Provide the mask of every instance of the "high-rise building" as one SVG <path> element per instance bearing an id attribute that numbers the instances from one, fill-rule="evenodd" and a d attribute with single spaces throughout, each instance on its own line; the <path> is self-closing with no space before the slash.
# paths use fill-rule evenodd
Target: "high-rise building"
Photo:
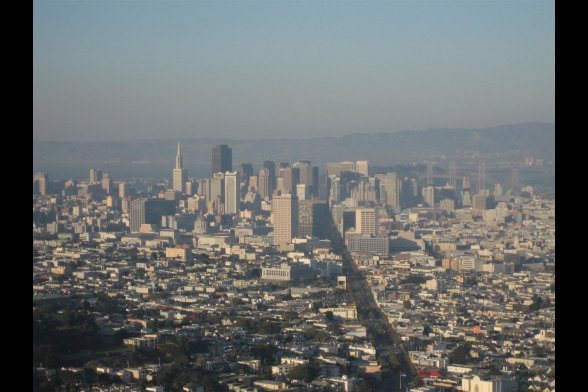
<path id="1" fill-rule="evenodd" d="M 220 172 L 225 173 L 223 172 L 232 171 L 232 149 L 227 146 L 229 145 L 218 145 L 213 148 L 212 153 L 212 174 Z"/>
<path id="2" fill-rule="evenodd" d="M 189 180 L 185 181 L 185 186 L 184 193 L 187 195 L 194 195 L 196 192 L 197 187 L 197 183 L 192 180 Z"/>
<path id="3" fill-rule="evenodd" d="M 119 198 L 121 198 L 122 199 L 127 197 L 128 196 L 128 192 L 127 185 L 125 182 L 121 181 L 120 183 L 119 181 L 118 191 L 119 189 Z"/>
<path id="4" fill-rule="evenodd" d="M 485 189 L 486 175 L 486 170 L 484 161 L 479 163 L 478 172 L 477 191 L 479 194 L 481 190 Z"/>
<path id="5" fill-rule="evenodd" d="M 101 181 L 102 179 L 102 171 L 100 170 L 95 169 L 91 168 L 89 171 L 89 182 L 92 183 L 97 183 Z"/>
<path id="6" fill-rule="evenodd" d="M 309 194 L 307 185 L 303 184 L 298 184 L 296 187 L 296 194 L 299 200 L 300 201 L 309 199 L 308 194 Z"/>
<path id="7" fill-rule="evenodd" d="M 210 180 L 209 178 L 205 178 L 203 179 L 198 179 L 196 180 L 197 186 L 196 194 L 203 197 L 208 201 L 209 201 L 210 191 Z"/>
<path id="8" fill-rule="evenodd" d="M 416 179 L 406 177 L 402 182 L 401 193 L 401 207 L 405 208 L 413 205 L 418 195 L 418 185 Z"/>
<path id="9" fill-rule="evenodd" d="M 454 188 L 456 187 L 456 164 L 455 160 L 451 160 L 450 162 L 449 169 L 449 185 Z"/>
<path id="10" fill-rule="evenodd" d="M 359 208 L 354 212 L 356 213 L 355 224 L 355 233 L 374 234 L 378 234 L 378 219 L 377 210 L 374 208 Z"/>
<path id="11" fill-rule="evenodd" d="M 173 171 L 172 186 L 172 190 L 182 193 L 185 191 L 186 174 L 186 170 L 184 169 L 180 147 L 179 141 L 177 145 L 177 150 L 175 164 Z"/>
<path id="12" fill-rule="evenodd" d="M 389 207 L 396 208 L 400 207 L 400 182 L 398 177 L 396 173 L 392 172 L 393 173 L 386 173 L 383 179 L 384 187 L 386 194 L 385 204 Z"/>
<path id="13" fill-rule="evenodd" d="M 428 186 L 433 185 L 433 162 L 429 161 L 427 161 L 426 170 L 426 185 Z"/>
<path id="14" fill-rule="evenodd" d="M 224 178 L 225 194 L 224 198 L 225 202 L 225 214 L 239 214 L 240 208 L 240 177 L 239 173 L 235 171 L 236 172 L 226 172 Z"/>
<path id="15" fill-rule="evenodd" d="M 212 178 L 210 181 L 210 192 L 208 196 L 207 201 L 214 201 L 219 199 L 221 203 L 224 199 L 224 173 L 218 172 L 219 173 L 214 173 Z"/>
<path id="16" fill-rule="evenodd" d="M 162 216 L 175 214 L 176 206 L 176 202 L 174 201 L 159 199 L 149 199 L 144 198 L 131 201 L 130 212 L 129 220 L 131 232 L 139 232 L 142 224 L 160 224 Z"/>
<path id="17" fill-rule="evenodd" d="M 369 170 L 369 165 L 368 161 L 356 161 L 356 171 L 360 174 L 365 175 L 363 176 L 368 176 Z"/>
<path id="18" fill-rule="evenodd" d="M 339 176 L 331 175 L 327 177 L 328 200 L 331 205 L 340 201 L 341 200 L 340 195 L 340 180 Z"/>
<path id="19" fill-rule="evenodd" d="M 475 194 L 472 198 L 472 205 L 473 209 L 478 210 L 486 210 L 487 208 L 487 198 L 485 195 L 481 194 Z"/>
<path id="20" fill-rule="evenodd" d="M 435 188 L 432 186 L 422 187 L 422 193 L 423 201 L 430 207 L 434 207 L 435 193 Z"/>
<path id="21" fill-rule="evenodd" d="M 254 191 L 258 193 L 259 193 L 258 178 L 258 176 L 250 176 L 249 181 L 248 191 Z"/>
<path id="22" fill-rule="evenodd" d="M 454 211 L 455 207 L 455 203 L 454 200 L 450 199 L 444 199 L 440 201 L 440 208 L 441 210 L 450 211 L 448 212 Z"/>
<path id="23" fill-rule="evenodd" d="M 103 174 L 102 178 L 101 183 L 102 188 L 106 194 L 110 194 L 112 189 L 112 181 L 110 178 L 108 170 L 107 172 L 106 170 Z"/>
<path id="24" fill-rule="evenodd" d="M 262 168 L 259 173 L 257 180 L 258 185 L 259 189 L 258 192 L 262 199 L 269 200 L 272 198 L 272 194 L 274 189 L 272 183 L 270 170 L 267 168 Z"/>
<path id="25" fill-rule="evenodd" d="M 274 161 L 268 159 L 263 161 L 262 166 L 263 168 L 267 168 L 269 170 L 270 174 L 271 177 L 275 178 L 276 176 L 276 165 Z"/>
<path id="26" fill-rule="evenodd" d="M 253 167 L 251 163 L 243 163 L 238 166 L 237 171 L 238 171 L 240 176 L 243 181 L 247 182 L 249 179 L 253 174 Z"/>
<path id="27" fill-rule="evenodd" d="M 47 173 L 39 172 L 34 175 L 33 180 L 34 184 L 36 184 L 37 184 L 36 189 L 37 187 L 39 193 L 42 195 L 47 195 L 48 193 L 48 177 Z"/>
<path id="28" fill-rule="evenodd" d="M 272 200 L 272 217 L 274 228 L 274 244 L 279 246 L 288 244 L 292 242 L 292 238 L 296 237 L 298 233 L 298 200 L 296 196 L 291 194 L 275 195 Z"/>
<path id="29" fill-rule="evenodd" d="M 298 235 L 301 237 L 308 236 L 322 238 L 327 238 L 330 221 L 328 205 L 324 201 L 314 200 L 299 200 L 298 207 Z"/>
<path id="30" fill-rule="evenodd" d="M 279 190 L 283 193 L 292 193 L 292 168 L 289 166 L 281 168 L 280 167 L 279 173 L 279 177 L 282 178 L 281 185 L 282 186 L 277 189 Z"/>
<path id="31" fill-rule="evenodd" d="M 301 184 L 307 185 L 308 191 L 311 198 L 318 198 L 319 194 L 318 179 L 318 166 L 311 166 L 311 161 L 305 160 L 301 160 L 296 162 L 292 166 L 292 188 L 294 191 L 296 185 Z"/>

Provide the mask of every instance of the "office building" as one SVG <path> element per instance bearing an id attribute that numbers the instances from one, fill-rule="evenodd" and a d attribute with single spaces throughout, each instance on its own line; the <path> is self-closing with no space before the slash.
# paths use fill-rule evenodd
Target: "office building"
<path id="1" fill-rule="evenodd" d="M 392 172 L 393 173 L 386 173 L 386 174 L 381 181 L 381 184 L 383 181 L 383 188 L 385 192 L 385 202 L 386 206 L 392 208 L 396 208 L 400 207 L 400 182 L 398 177 L 396 173 Z M 382 196 L 381 194 L 381 199 L 383 199 Z"/>
<path id="2" fill-rule="evenodd" d="M 105 171 L 107 172 L 104 172 L 102 177 L 101 184 L 103 190 L 106 194 L 110 194 L 112 189 L 112 181 L 110 178 L 109 172 Z"/>
<path id="3" fill-rule="evenodd" d="M 121 181 L 118 185 L 118 194 L 121 199 L 125 198 L 129 195 L 127 185 L 127 183 Z"/>
<path id="4" fill-rule="evenodd" d="M 305 200 L 309 199 L 309 188 L 304 184 L 300 184 L 296 185 L 296 194 L 299 200 Z"/>
<path id="5" fill-rule="evenodd" d="M 102 178 L 102 171 L 100 170 L 94 169 L 90 169 L 89 172 L 89 183 L 96 183 L 101 182 Z"/>
<path id="6" fill-rule="evenodd" d="M 326 202 L 317 200 L 298 200 L 298 236 L 300 237 L 311 236 L 309 237 L 327 238 L 330 222 L 329 210 Z"/>
<path id="7" fill-rule="evenodd" d="M 180 147 L 180 142 L 177 145 L 177 151 L 176 155 L 175 166 L 173 170 L 172 187 L 173 190 L 181 193 L 185 193 L 186 170 L 184 169 Z"/>
<path id="8" fill-rule="evenodd" d="M 346 235 L 345 240 L 347 248 L 349 252 L 387 256 L 389 255 L 389 239 L 386 235 L 379 236 L 368 234 L 362 234 L 353 233 Z"/>
<path id="9" fill-rule="evenodd" d="M 455 204 L 454 200 L 450 199 L 444 199 L 440 201 L 440 207 L 442 210 L 450 212 L 455 210 Z"/>
<path id="10" fill-rule="evenodd" d="M 318 175 L 318 166 L 311 166 L 311 161 L 305 160 L 301 160 L 296 162 L 292 166 L 292 190 L 297 184 L 302 184 L 306 185 L 308 189 L 308 193 L 311 198 L 319 198 Z"/>
<path id="11" fill-rule="evenodd" d="M 175 214 L 176 206 L 175 201 L 159 199 L 149 199 L 144 198 L 140 199 L 132 200 L 130 207 L 130 232 L 139 232 L 142 224 L 155 224 L 159 225 L 161 222 L 162 216 Z"/>
<path id="12" fill-rule="evenodd" d="M 235 171 L 236 172 L 226 172 L 224 178 L 224 186 L 225 214 L 239 214 L 240 208 L 240 177 L 239 173 Z"/>
<path id="13" fill-rule="evenodd" d="M 251 163 L 241 163 L 237 168 L 237 170 L 241 178 L 244 182 L 248 182 L 250 177 L 253 175 L 253 167 Z"/>
<path id="14" fill-rule="evenodd" d="M 378 221 L 377 210 L 374 208 L 358 208 L 355 212 L 355 232 L 365 234 L 378 234 Z"/>
<path id="15" fill-rule="evenodd" d="M 369 165 L 368 161 L 356 161 L 356 169 L 357 173 L 362 174 L 360 175 L 368 176 L 369 169 Z"/>
<path id="16" fill-rule="evenodd" d="M 474 194 L 472 198 L 472 207 L 476 210 L 486 210 L 487 208 L 487 198 L 485 195 L 481 194 Z"/>
<path id="17" fill-rule="evenodd" d="M 43 195 L 47 195 L 49 193 L 48 190 L 48 177 L 47 173 L 39 172 L 34 175 L 33 179 L 34 185 L 34 189 L 36 188 L 37 189 L 39 194 Z"/>
<path id="18" fill-rule="evenodd" d="M 422 194 L 423 200 L 426 205 L 430 207 L 434 207 L 435 193 L 435 188 L 432 186 L 422 187 Z"/>
<path id="19" fill-rule="evenodd" d="M 289 166 L 285 167 L 283 167 L 279 169 L 279 176 L 282 180 L 279 187 L 277 189 L 281 191 L 283 193 L 292 193 L 293 190 L 292 185 L 292 168 Z"/>
<path id="20" fill-rule="evenodd" d="M 208 202 L 219 200 L 221 203 L 224 199 L 224 173 L 217 172 L 219 173 L 215 173 L 210 181 L 210 192 L 207 199 Z"/>
<path id="21" fill-rule="evenodd" d="M 273 190 L 274 190 L 270 170 L 267 168 L 262 168 L 259 173 L 257 178 L 258 192 L 263 200 L 269 200 L 272 198 Z"/>
<path id="22" fill-rule="evenodd" d="M 225 173 L 223 172 L 232 171 L 232 149 L 227 146 L 229 145 L 218 145 L 213 148 L 212 153 L 212 174 L 220 172 Z"/>
<path id="23" fill-rule="evenodd" d="M 283 245 L 291 243 L 292 239 L 298 235 L 298 198 L 294 195 L 288 194 L 274 195 L 271 206 L 272 208 L 272 219 L 274 227 L 274 245 Z"/>

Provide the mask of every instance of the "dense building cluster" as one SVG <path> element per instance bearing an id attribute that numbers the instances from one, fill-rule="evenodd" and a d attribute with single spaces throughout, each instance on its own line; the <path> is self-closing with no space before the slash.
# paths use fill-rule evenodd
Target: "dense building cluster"
<path id="1" fill-rule="evenodd" d="M 392 377 L 398 377 L 398 388 L 414 391 L 553 391 L 555 387 L 555 203 L 552 197 L 534 194 L 532 187 L 519 187 L 518 172 L 513 168 L 510 183 L 488 182 L 485 163 L 479 165 L 474 187 L 468 175 L 458 180 L 455 161 L 450 163 L 446 177 L 436 177 L 431 163 L 421 177 L 394 172 L 372 173 L 367 160 L 329 163 L 324 174 L 309 161 L 283 162 L 263 161 L 257 173 L 250 162 L 233 169 L 231 148 L 223 144 L 212 149 L 212 177 L 189 179 L 178 143 L 171 180 L 113 179 L 107 170 L 90 169 L 88 180 L 50 181 L 44 172 L 33 176 L 33 307 L 34 385 L 40 390 L 68 386 L 85 391 L 214 391 L 324 390 L 349 391 L 378 390 Z M 401 338 L 397 348 L 407 352 L 411 368 L 406 368 L 370 334 L 369 320 L 361 319 L 348 281 L 368 287 L 382 316 Z M 361 274 L 351 274 L 336 243 L 341 240 Z"/>

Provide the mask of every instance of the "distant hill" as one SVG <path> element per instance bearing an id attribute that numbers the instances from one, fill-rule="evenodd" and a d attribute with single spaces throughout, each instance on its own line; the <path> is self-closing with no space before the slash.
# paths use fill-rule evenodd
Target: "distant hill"
<path id="1" fill-rule="evenodd" d="M 527 156 L 555 162 L 555 123 L 523 123 L 484 129 L 433 129 L 409 131 L 356 134 L 338 137 L 264 139 L 223 139 L 201 138 L 180 139 L 185 164 L 190 174 L 196 176 L 206 175 L 210 172 L 211 150 L 215 144 L 228 144 L 233 150 L 233 163 L 250 162 L 257 166 L 268 157 L 275 160 L 288 161 L 307 159 L 323 167 L 326 162 L 368 159 L 371 165 L 385 165 L 415 162 L 430 159 L 485 159 L 487 163 L 501 161 L 520 162 Z M 171 170 L 174 162 L 176 139 L 170 139 L 140 140 L 117 142 L 55 142 L 33 141 L 33 170 L 46 170 L 52 176 L 85 177 L 89 167 L 103 168 L 106 161 L 114 176 L 144 176 L 149 173 L 156 177 Z"/>

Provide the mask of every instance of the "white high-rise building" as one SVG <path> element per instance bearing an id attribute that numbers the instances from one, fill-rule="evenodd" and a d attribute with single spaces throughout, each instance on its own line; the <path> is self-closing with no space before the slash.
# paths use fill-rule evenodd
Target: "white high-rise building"
<path id="1" fill-rule="evenodd" d="M 298 228 L 298 200 L 297 196 L 290 194 L 275 195 L 271 201 L 272 211 L 272 219 L 274 227 L 274 245 L 283 245 L 291 243 L 293 238 L 297 236 Z"/>
<path id="2" fill-rule="evenodd" d="M 299 200 L 307 200 L 308 198 L 308 189 L 306 184 L 297 184 L 296 187 L 296 194 Z"/>
<path id="3" fill-rule="evenodd" d="M 355 231 L 356 233 L 371 234 L 378 234 L 378 221 L 377 210 L 374 208 L 357 208 L 356 211 L 356 226 Z"/>
<path id="4" fill-rule="evenodd" d="M 186 171 L 183 167 L 183 163 L 180 148 L 180 142 L 177 145 L 177 152 L 176 157 L 175 166 L 173 170 L 172 187 L 173 190 L 179 192 L 183 194 L 186 180 Z"/>
<path id="5" fill-rule="evenodd" d="M 225 197 L 225 214 L 239 214 L 240 208 L 240 174 L 236 171 L 234 172 L 226 172 L 224 177 Z"/>
<path id="6" fill-rule="evenodd" d="M 423 199 L 426 204 L 430 207 L 434 207 L 434 196 L 435 190 L 433 186 L 426 186 L 428 187 L 423 187 L 422 192 Z"/>

